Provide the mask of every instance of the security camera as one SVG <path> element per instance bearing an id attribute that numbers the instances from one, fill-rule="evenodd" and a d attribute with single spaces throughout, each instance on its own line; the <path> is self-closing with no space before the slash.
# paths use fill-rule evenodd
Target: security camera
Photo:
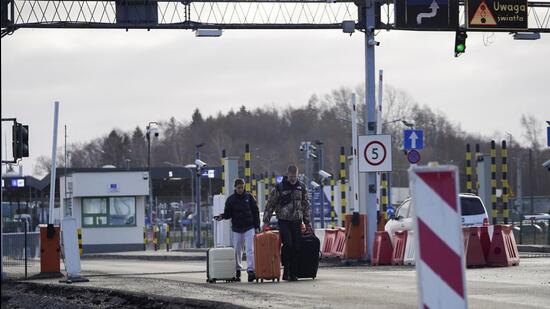
<path id="1" fill-rule="evenodd" d="M 143 180 L 148 180 L 149 176 L 149 173 L 147 172 L 143 172 L 142 176 Z"/>
<path id="2" fill-rule="evenodd" d="M 319 170 L 318 174 L 320 174 L 318 175 L 325 179 L 331 178 L 332 176 L 331 174 L 323 170 Z"/>
<path id="3" fill-rule="evenodd" d="M 546 160 L 548 161 L 545 161 L 542 165 L 550 171 L 550 160 Z"/>
<path id="4" fill-rule="evenodd" d="M 379 46 L 380 44 L 380 42 L 373 39 L 369 39 L 368 41 L 368 45 L 371 46 Z"/>
<path id="5" fill-rule="evenodd" d="M 195 163 L 197 166 L 198 167 L 203 168 L 207 166 L 207 165 L 208 164 L 203 161 L 199 159 L 197 159 L 196 158 Z"/>
<path id="6" fill-rule="evenodd" d="M 313 181 L 310 182 L 312 183 L 310 183 L 313 188 L 315 188 L 315 189 L 320 187 L 320 186 L 317 182 Z"/>
<path id="7" fill-rule="evenodd" d="M 153 134 L 156 138 L 157 137 L 159 136 L 159 132 L 158 128 L 154 127 L 149 129 L 149 134 Z"/>
<path id="8" fill-rule="evenodd" d="M 299 147 L 300 152 L 301 151 L 305 151 L 306 147 L 305 143 L 303 142 L 302 142 Z"/>

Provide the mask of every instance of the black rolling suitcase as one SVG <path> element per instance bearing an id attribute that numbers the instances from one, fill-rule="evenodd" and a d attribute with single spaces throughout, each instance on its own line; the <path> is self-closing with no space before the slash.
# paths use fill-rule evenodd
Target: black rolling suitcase
<path id="1" fill-rule="evenodd" d="M 300 246 L 298 268 L 295 274 L 298 278 L 311 278 L 315 279 L 318 270 L 320 255 L 320 241 L 312 231 L 311 233 L 303 234 Z"/>

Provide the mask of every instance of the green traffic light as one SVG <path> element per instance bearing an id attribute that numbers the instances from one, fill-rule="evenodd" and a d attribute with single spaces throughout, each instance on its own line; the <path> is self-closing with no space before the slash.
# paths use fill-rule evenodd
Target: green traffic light
<path id="1" fill-rule="evenodd" d="M 465 45 L 463 44 L 458 44 L 456 47 L 456 52 L 459 52 L 460 53 L 465 51 Z"/>

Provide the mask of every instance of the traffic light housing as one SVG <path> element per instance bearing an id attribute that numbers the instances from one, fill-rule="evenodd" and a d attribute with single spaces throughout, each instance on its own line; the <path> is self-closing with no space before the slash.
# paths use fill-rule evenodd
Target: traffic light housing
<path id="1" fill-rule="evenodd" d="M 455 57 L 457 57 L 461 54 L 465 52 L 466 46 L 466 44 L 467 34 L 465 30 L 457 30 L 456 32 L 454 50 Z"/>
<path id="2" fill-rule="evenodd" d="M 20 123 L 16 123 L 12 126 L 13 148 L 13 156 L 15 160 L 25 157 L 29 157 L 29 145 L 28 141 L 29 135 L 29 125 L 24 125 Z"/>

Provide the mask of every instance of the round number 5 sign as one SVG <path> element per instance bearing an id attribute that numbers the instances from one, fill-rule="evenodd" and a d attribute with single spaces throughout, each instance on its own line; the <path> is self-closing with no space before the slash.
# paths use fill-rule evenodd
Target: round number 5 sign
<path id="1" fill-rule="evenodd" d="M 367 136 L 359 136 L 358 146 L 359 154 L 359 172 L 383 172 L 392 170 L 391 149 L 391 135 L 369 135 Z"/>

